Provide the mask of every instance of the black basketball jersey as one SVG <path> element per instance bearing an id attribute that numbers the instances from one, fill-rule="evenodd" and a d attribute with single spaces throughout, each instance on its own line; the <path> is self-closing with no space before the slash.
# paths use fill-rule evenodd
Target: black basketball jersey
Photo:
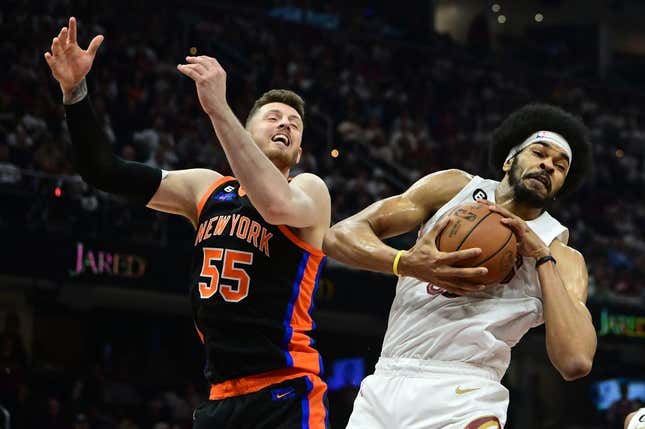
<path id="1" fill-rule="evenodd" d="M 291 368 L 317 374 L 322 373 L 322 363 L 308 332 L 316 327 L 311 317 L 314 296 L 325 257 L 323 253 L 297 238 L 288 227 L 272 225 L 265 221 L 252 204 L 237 180 L 232 177 L 223 177 L 211 186 L 198 205 L 198 222 L 191 273 L 190 294 L 195 324 L 205 346 L 206 358 L 205 377 L 213 384 L 228 380 L 285 368 Z"/>

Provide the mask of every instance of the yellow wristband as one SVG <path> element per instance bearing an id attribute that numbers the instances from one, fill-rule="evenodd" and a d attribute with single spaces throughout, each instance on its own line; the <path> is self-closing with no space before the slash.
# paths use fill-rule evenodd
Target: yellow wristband
<path id="1" fill-rule="evenodd" d="M 399 272 L 398 271 L 398 267 L 399 261 L 402 255 L 405 251 L 406 250 L 399 250 L 397 253 L 393 262 L 393 272 L 395 275 L 400 277 L 401 276 Z"/>

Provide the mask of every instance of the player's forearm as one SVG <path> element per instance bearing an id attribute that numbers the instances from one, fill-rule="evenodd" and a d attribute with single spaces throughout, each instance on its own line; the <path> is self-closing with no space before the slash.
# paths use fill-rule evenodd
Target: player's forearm
<path id="1" fill-rule="evenodd" d="M 588 311 L 584 305 L 573 298 L 566 289 L 553 263 L 548 262 L 537 268 L 543 297 L 547 352 L 553 364 L 566 380 L 573 380 L 587 375 L 591 369 L 593 358 L 596 348 L 596 336 L 595 329 Z"/>
<path id="2" fill-rule="evenodd" d="M 64 95 L 66 119 L 70 133 L 73 162 L 76 170 L 86 182 L 97 188 L 107 192 L 122 196 L 133 202 L 147 204 L 158 188 L 161 178 L 161 170 L 137 163 L 124 161 L 113 154 L 112 149 L 94 112 L 83 80 L 82 85 L 86 90 L 75 88 L 68 94 Z"/>
<path id="3" fill-rule="evenodd" d="M 264 216 L 273 212 L 275 207 L 283 207 L 289 204 L 291 193 L 287 179 L 259 148 L 248 132 L 242 125 L 232 111 L 228 107 L 216 116 L 212 115 L 210 117 L 213 126 L 235 176 L 243 186 L 256 209 Z"/>
<path id="4" fill-rule="evenodd" d="M 332 258 L 352 267 L 372 271 L 387 273 L 392 273 L 393 262 L 398 251 L 382 242 L 373 231 L 367 222 L 357 221 L 344 221 L 331 228 L 325 236 L 323 251 Z"/>

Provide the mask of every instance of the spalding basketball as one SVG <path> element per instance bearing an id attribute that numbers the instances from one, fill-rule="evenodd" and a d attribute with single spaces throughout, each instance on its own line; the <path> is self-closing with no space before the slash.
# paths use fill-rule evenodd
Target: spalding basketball
<path id="1" fill-rule="evenodd" d="M 461 267 L 485 267 L 489 270 L 486 275 L 469 279 L 467 281 L 482 284 L 493 284 L 502 282 L 511 277 L 517 254 L 517 245 L 515 236 L 510 228 L 501 223 L 502 216 L 495 212 L 490 211 L 486 205 L 477 203 L 465 203 L 447 213 L 452 219 L 437 238 L 437 246 L 440 251 L 449 252 L 471 248 L 482 248 L 482 253 L 477 257 L 454 265 Z"/>

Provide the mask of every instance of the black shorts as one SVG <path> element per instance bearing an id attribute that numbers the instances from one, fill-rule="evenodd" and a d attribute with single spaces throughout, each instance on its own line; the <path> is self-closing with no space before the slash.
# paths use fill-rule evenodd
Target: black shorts
<path id="1" fill-rule="evenodd" d="M 306 376 L 284 381 L 267 387 L 259 391 L 251 393 L 218 400 L 208 400 L 198 406 L 195 411 L 193 429 L 329 429 L 328 417 L 327 390 L 325 383 L 316 376 Z"/>

